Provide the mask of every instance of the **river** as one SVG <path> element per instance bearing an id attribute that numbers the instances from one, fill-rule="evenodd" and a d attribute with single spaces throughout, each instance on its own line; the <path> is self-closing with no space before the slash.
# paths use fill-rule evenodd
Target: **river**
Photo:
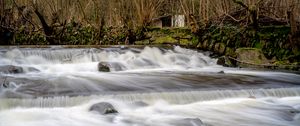
<path id="1" fill-rule="evenodd" d="M 292 73 L 234 68 L 227 68 L 216 65 L 216 59 L 210 58 L 208 52 L 196 51 L 175 46 L 173 49 L 169 49 L 153 47 L 137 48 L 103 48 L 99 49 L 93 48 L 64 48 L 57 46 L 50 48 L 0 48 L 0 104 L 0 126 L 120 126 L 199 126 L 201 121 L 201 126 L 286 126 L 300 126 L 300 75 Z M 111 115 L 103 115 L 89 111 L 90 106 L 100 102 L 106 102 L 112 104 L 119 113 Z M 98 72 L 98 62 L 112 63 L 111 72 Z M 17 73 L 11 73 L 4 70 L 5 68 L 9 70 L 13 66 L 22 70 Z"/>

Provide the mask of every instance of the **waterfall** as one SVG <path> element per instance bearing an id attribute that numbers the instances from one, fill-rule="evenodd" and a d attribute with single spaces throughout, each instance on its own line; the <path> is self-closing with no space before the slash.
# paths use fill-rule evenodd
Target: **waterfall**
<path id="1" fill-rule="evenodd" d="M 40 98 L 32 99 L 1 99 L 0 110 L 18 107 L 37 107 L 44 108 L 51 107 L 49 108 L 56 107 L 67 107 L 79 105 L 87 102 L 91 100 L 100 99 L 111 99 L 120 100 L 126 102 L 140 102 L 140 101 L 148 103 L 152 103 L 158 100 L 163 100 L 175 104 L 184 104 L 196 102 L 201 101 L 205 101 L 222 99 L 235 98 L 250 98 L 273 97 L 278 97 L 276 98 L 289 97 L 300 96 L 300 88 L 280 88 L 278 89 L 258 89 L 236 90 L 225 90 L 203 91 L 187 91 L 165 92 L 141 93 L 123 93 L 103 95 L 81 96 L 73 97 L 65 96 Z"/>
<path id="2" fill-rule="evenodd" d="M 216 59 L 210 58 L 207 53 L 198 51 L 181 48 L 176 46 L 172 49 L 167 49 L 152 47 L 146 47 L 142 49 L 133 48 L 73 49 L 58 48 L 0 49 L 0 126 L 21 126 L 25 125 L 34 126 L 68 126 L 73 125 L 84 126 L 133 126 L 162 126 L 193 125 L 197 122 L 213 126 L 253 126 L 257 125 L 270 126 L 300 126 L 300 75 L 286 72 L 248 70 L 233 68 L 226 68 L 216 65 Z M 103 115 L 89 111 L 90 107 L 100 102 L 106 102 L 114 106 L 119 113 L 111 115 Z M 100 62 L 111 63 L 112 71 L 107 73 L 98 71 L 98 66 Z M 16 73 L 8 71 L 13 67 L 21 71 Z"/>
<path id="3" fill-rule="evenodd" d="M 116 63 L 120 65 L 125 67 L 125 70 L 139 69 L 160 68 L 198 68 L 215 65 L 216 61 L 212 59 L 203 53 L 178 47 L 174 47 L 174 49 L 170 50 L 153 47 L 146 47 L 143 49 L 124 49 L 120 48 L 100 49 L 63 49 L 59 48 L 49 49 L 21 49 L 5 50 L 0 52 L 0 59 L 1 57 L 0 65 L 10 64 L 12 59 L 16 65 L 29 65 L 70 64 L 85 64 L 95 62 L 105 62 Z"/>

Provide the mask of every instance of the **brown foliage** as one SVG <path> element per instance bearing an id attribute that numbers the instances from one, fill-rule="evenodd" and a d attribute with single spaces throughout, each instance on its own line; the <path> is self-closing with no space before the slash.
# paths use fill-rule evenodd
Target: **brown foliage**
<path id="1" fill-rule="evenodd" d="M 225 19 L 229 18 L 238 23 L 243 22 L 243 25 L 247 25 L 252 24 L 257 27 L 257 19 L 262 16 L 267 17 L 270 19 L 285 21 L 293 26 L 293 31 L 297 30 L 295 26 L 295 21 L 299 23 L 300 11 L 300 4 L 299 0 L 0 0 L 0 18 L 2 30 L 5 28 L 15 32 L 22 26 L 26 26 L 26 29 L 32 32 L 45 30 L 48 26 L 50 30 L 46 30 L 47 32 L 51 30 L 56 33 L 44 33 L 48 36 L 55 35 L 63 33 L 64 25 L 73 22 L 77 22 L 84 26 L 91 26 L 97 29 L 98 33 L 97 38 L 103 37 L 103 32 L 104 27 L 118 27 L 130 30 L 144 28 L 150 25 L 153 18 L 166 15 L 182 14 L 186 15 L 186 19 L 189 25 L 196 33 L 198 29 L 205 28 L 211 22 L 222 24 Z"/>
<path id="2" fill-rule="evenodd" d="M 69 22 L 73 20 L 89 25 L 97 25 L 101 23 L 103 18 L 106 26 L 128 26 L 132 27 L 141 26 L 146 26 L 150 24 L 152 19 L 158 16 L 173 14 L 184 14 L 188 16 L 193 15 L 195 19 L 188 19 L 188 21 L 195 22 L 192 20 L 196 20 L 197 22 L 206 23 L 223 15 L 228 15 L 229 17 L 231 13 L 244 8 L 257 10 L 258 15 L 263 15 L 278 19 L 288 19 L 287 13 L 291 8 L 295 8 L 293 12 L 295 17 L 299 17 L 299 11 L 300 5 L 299 0 L 4 0 L 6 1 L 14 1 L 20 7 L 24 6 L 31 9 L 35 6 L 43 10 L 43 14 L 47 22 L 51 22 L 53 16 L 57 16 L 57 22 L 62 23 L 65 21 Z M 7 3 L 13 3 L 11 2 L 5 3 L 1 0 L 0 5 L 5 7 L 1 7 L 0 12 L 3 15 L 5 9 L 10 9 L 15 6 Z M 37 16 L 33 14 L 33 23 L 37 25 L 40 24 Z M 237 3 L 244 3 L 242 4 L 235 4 Z"/>

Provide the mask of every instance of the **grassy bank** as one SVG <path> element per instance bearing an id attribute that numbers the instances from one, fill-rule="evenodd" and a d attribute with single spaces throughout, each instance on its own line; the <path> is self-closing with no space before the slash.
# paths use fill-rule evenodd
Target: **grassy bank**
<path id="1" fill-rule="evenodd" d="M 256 67 L 261 68 L 280 69 L 299 70 L 300 55 L 299 46 L 300 41 L 298 37 L 291 37 L 290 27 L 285 25 L 279 26 L 264 26 L 259 28 L 259 30 L 255 30 L 250 27 L 239 27 L 230 25 L 226 26 L 216 26 L 212 25 L 206 29 L 202 34 L 193 34 L 190 29 L 181 28 L 167 29 L 150 28 L 145 34 L 147 35 L 147 38 L 143 40 L 137 41 L 136 44 L 149 45 L 153 44 L 174 45 L 179 45 L 183 47 L 192 48 L 196 49 L 209 51 L 214 52 L 214 56 L 224 56 L 232 58 L 227 60 L 232 63 L 225 65 L 224 63 L 220 65 L 235 67 Z"/>

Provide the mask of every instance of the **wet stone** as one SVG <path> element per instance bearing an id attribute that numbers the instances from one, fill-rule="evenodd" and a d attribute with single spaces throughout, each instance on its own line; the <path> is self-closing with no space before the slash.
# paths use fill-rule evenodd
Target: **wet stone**
<path id="1" fill-rule="evenodd" d="M 103 72 L 110 72 L 111 71 L 109 65 L 110 67 L 110 64 L 106 62 L 100 62 L 98 65 L 98 71 Z"/>
<path id="2" fill-rule="evenodd" d="M 17 74 L 24 73 L 24 71 L 22 67 L 15 66 L 9 65 L 5 66 L 0 66 L 0 72 L 7 74 Z"/>
<path id="3" fill-rule="evenodd" d="M 98 71 L 103 72 L 120 71 L 123 71 L 126 67 L 120 63 L 116 62 L 100 62 L 98 65 Z"/>
<path id="4" fill-rule="evenodd" d="M 110 114 L 114 114 L 119 112 L 109 103 L 105 102 L 100 102 L 102 103 L 98 103 L 91 106 L 89 110 L 90 111 L 96 112 L 102 115 Z"/>
<path id="5" fill-rule="evenodd" d="M 39 70 L 35 68 L 31 67 L 22 67 L 10 65 L 5 65 L 7 66 L 0 66 L 0 73 L 11 74 L 20 74 L 28 72 L 39 72 Z"/>

